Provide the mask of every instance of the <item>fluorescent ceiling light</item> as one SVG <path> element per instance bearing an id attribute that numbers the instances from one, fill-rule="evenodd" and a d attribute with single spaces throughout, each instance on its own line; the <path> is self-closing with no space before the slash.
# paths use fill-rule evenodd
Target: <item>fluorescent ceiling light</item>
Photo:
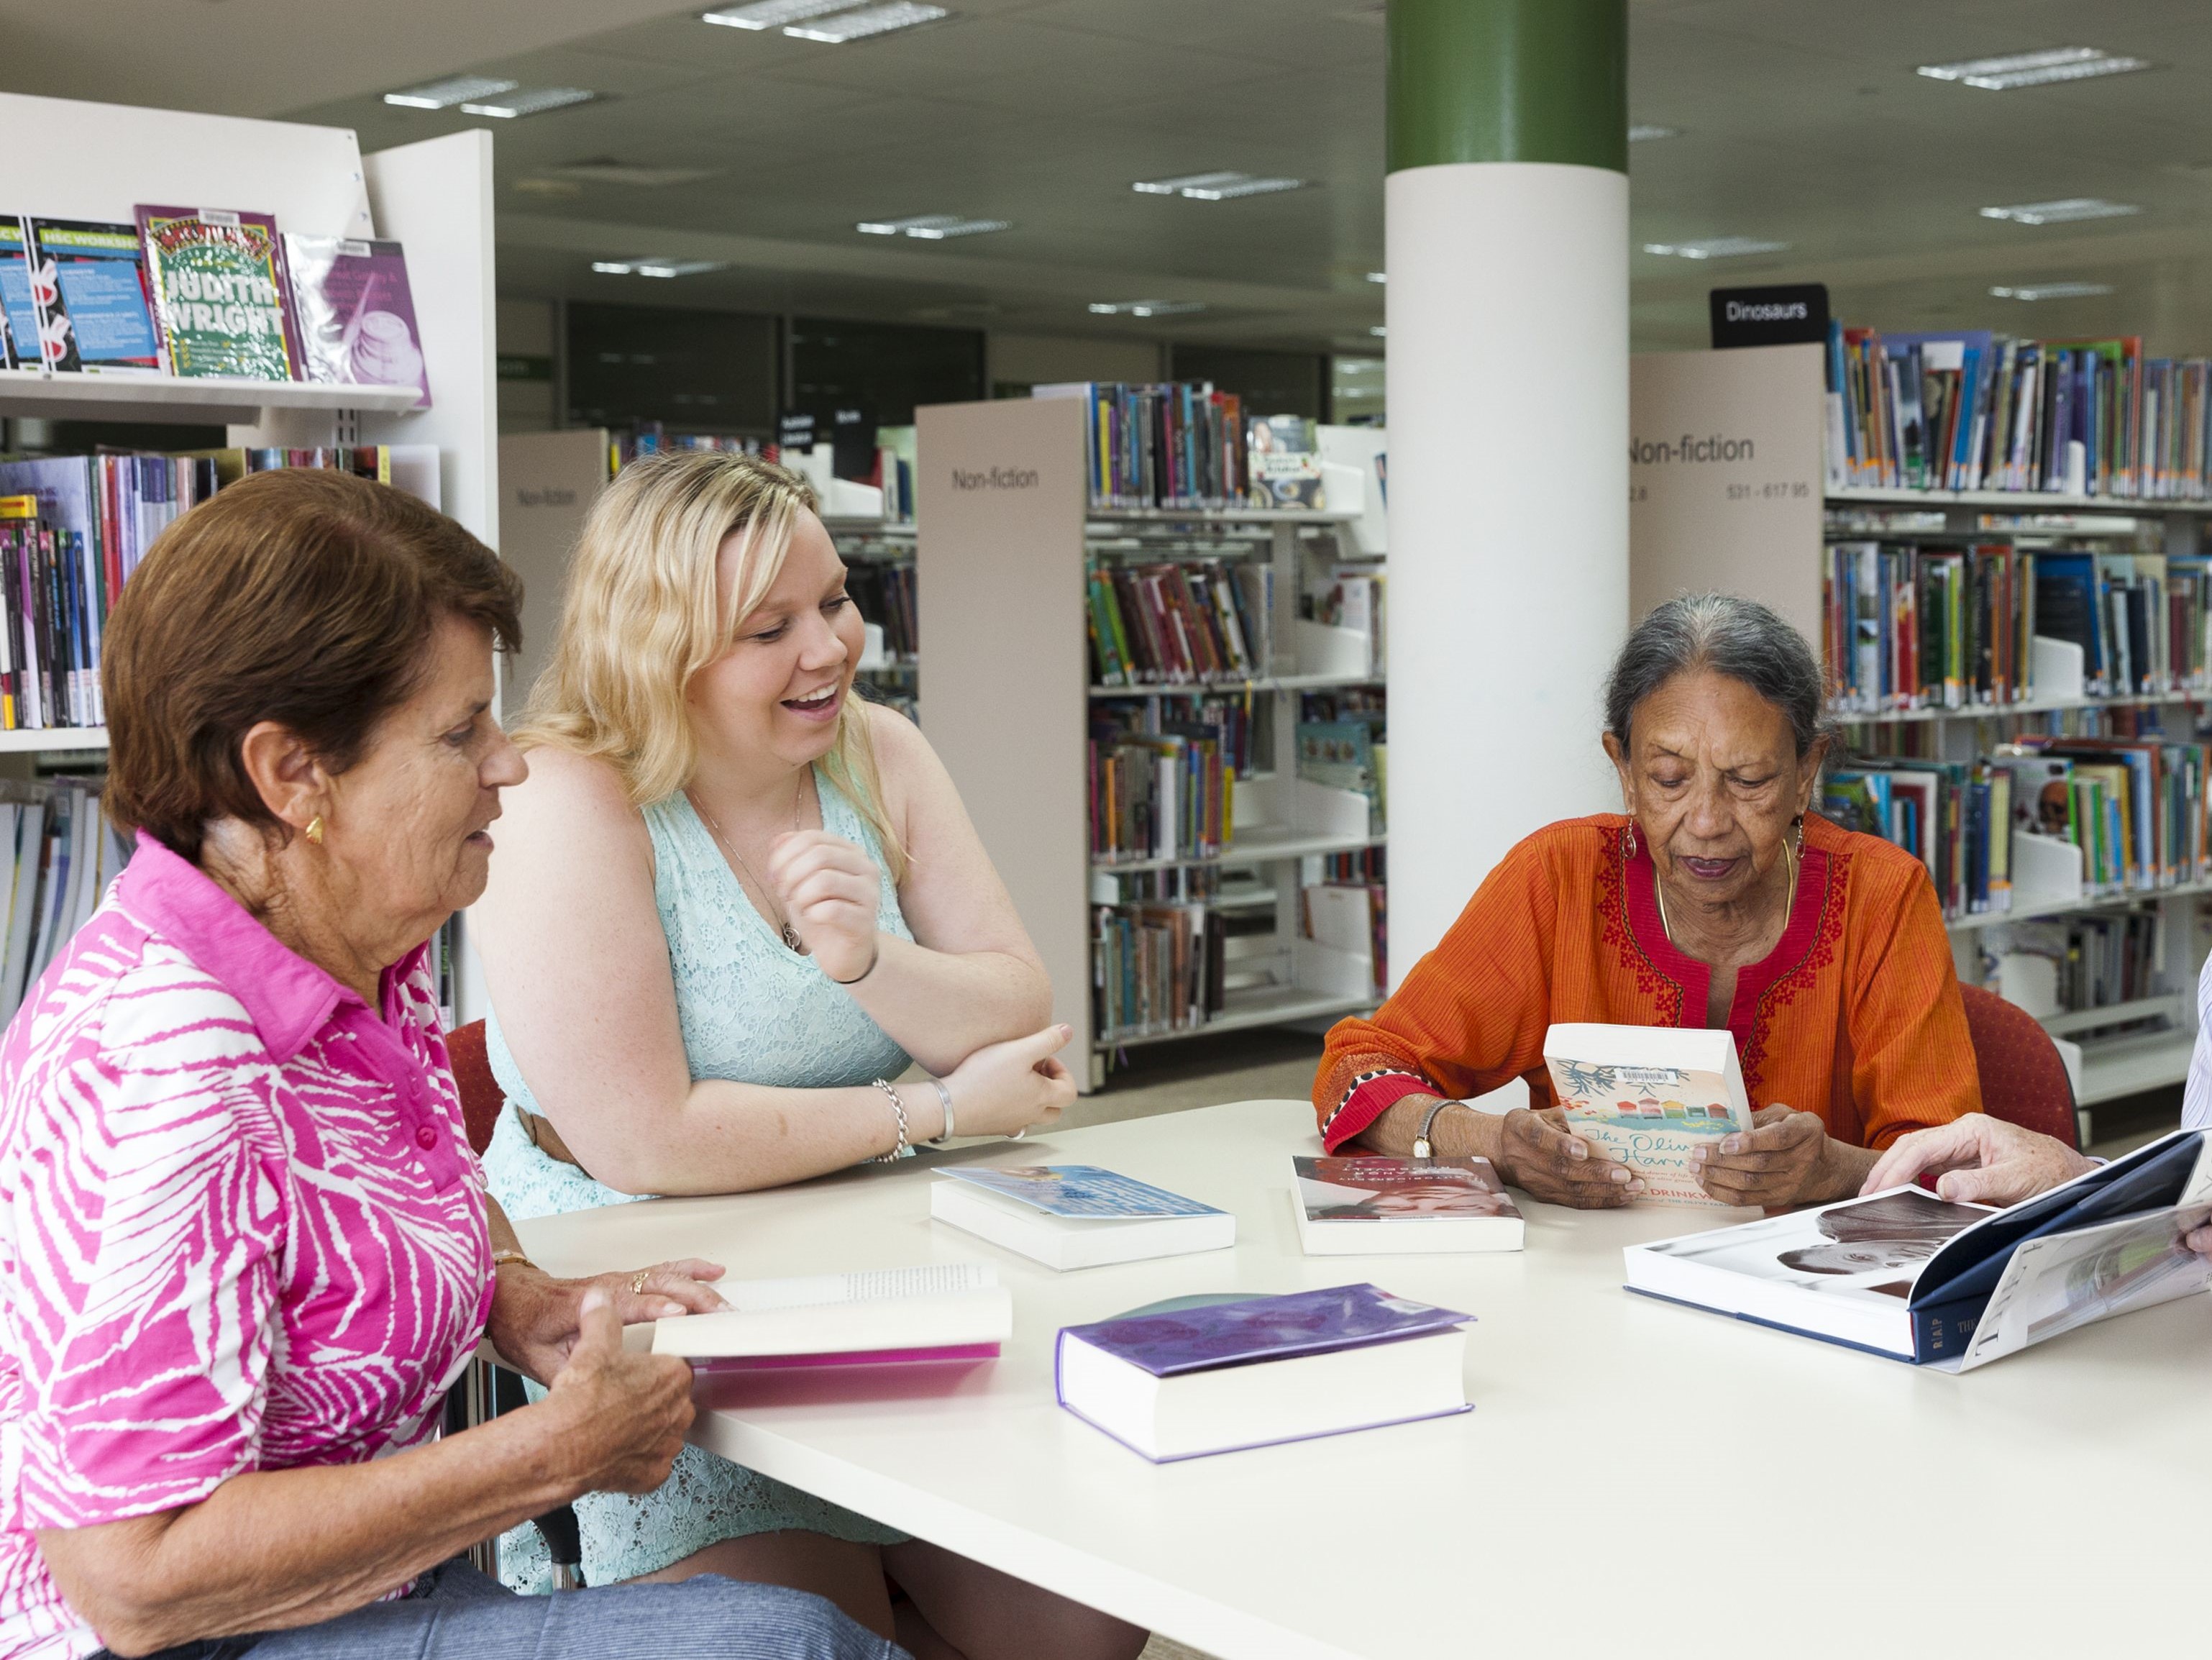
<path id="1" fill-rule="evenodd" d="M 782 32 L 788 37 L 819 42 L 839 43 L 872 37 L 933 21 L 951 15 L 945 8 L 914 0 L 893 0 L 889 3 L 870 6 L 860 10 L 842 12 L 817 21 L 786 27 Z"/>
<path id="2" fill-rule="evenodd" d="M 1631 143 L 1662 140 L 1680 136 L 1680 130 L 1662 125 L 1638 124 L 1630 125 L 1626 133 L 1627 141 Z"/>
<path id="3" fill-rule="evenodd" d="M 902 235 L 921 240 L 940 240 L 1010 229 L 1010 222 L 941 214 L 910 216 L 889 221 L 860 222 L 854 228 L 860 233 L 878 235 Z"/>
<path id="4" fill-rule="evenodd" d="M 2071 46 L 1941 64 L 1917 66 L 1919 76 L 1986 89 L 2001 90 L 2086 79 L 2147 70 L 2153 66 L 2146 60 L 2084 46 Z"/>
<path id="5" fill-rule="evenodd" d="M 383 94 L 383 101 L 388 105 L 429 110 L 446 109 L 474 99 L 484 98 L 512 91 L 520 84 L 513 80 L 465 74 Z"/>
<path id="6" fill-rule="evenodd" d="M 2099 296 L 2112 294 L 2114 290 L 2112 284 L 2084 282 L 2057 282 L 2034 285 L 2009 286 L 1997 285 L 1990 288 L 1989 294 L 1993 297 L 2029 301 Z"/>
<path id="7" fill-rule="evenodd" d="M 560 87 L 520 89 L 494 97 L 464 102 L 460 106 L 464 112 L 502 119 L 521 118 L 594 100 L 598 94 L 588 89 Z"/>
<path id="8" fill-rule="evenodd" d="M 1191 313 L 1205 310 L 1206 306 L 1202 302 L 1142 300 L 1120 302 L 1091 302 L 1086 309 L 1094 315 L 1123 315 L 1142 318 Z"/>
<path id="9" fill-rule="evenodd" d="M 1981 217 L 2031 225 L 2069 222 L 2135 215 L 2142 210 L 2138 207 L 2096 198 L 2065 198 L 2056 200 L 2008 206 L 1986 207 L 1979 210 Z"/>
<path id="10" fill-rule="evenodd" d="M 1216 201 L 1303 189 L 1305 180 L 1282 177 L 1258 177 L 1237 171 L 1215 171 L 1154 180 L 1135 181 L 1132 187 L 1136 192 L 1180 197 L 1194 200 Z"/>
<path id="11" fill-rule="evenodd" d="M 670 279 L 726 269 L 728 262 L 710 260 L 689 260 L 657 257 L 641 257 L 631 259 L 593 261 L 591 268 L 596 273 Z"/>
<path id="12" fill-rule="evenodd" d="M 702 21 L 707 23 L 757 32 L 777 28 L 852 7 L 857 0 L 754 0 L 754 3 L 729 7 L 702 13 Z"/>
<path id="13" fill-rule="evenodd" d="M 715 177 L 714 169 L 679 167 L 657 167 L 624 162 L 611 157 L 601 157 L 544 170 L 538 179 L 631 188 L 658 188 Z M 518 188 L 533 181 L 518 180 Z"/>
<path id="14" fill-rule="evenodd" d="M 1370 325 L 1369 331 L 1370 336 L 1380 338 L 1387 337 L 1387 326 L 1382 325 Z"/>
<path id="15" fill-rule="evenodd" d="M 1371 283 L 1382 284 L 1387 283 L 1387 272 L 1377 271 L 1366 273 L 1365 280 Z"/>
<path id="16" fill-rule="evenodd" d="M 1650 243 L 1643 245 L 1644 252 L 1698 260 L 1735 257 L 1784 251 L 1790 246 L 1787 243 L 1740 236 L 1727 236 L 1676 243 Z"/>

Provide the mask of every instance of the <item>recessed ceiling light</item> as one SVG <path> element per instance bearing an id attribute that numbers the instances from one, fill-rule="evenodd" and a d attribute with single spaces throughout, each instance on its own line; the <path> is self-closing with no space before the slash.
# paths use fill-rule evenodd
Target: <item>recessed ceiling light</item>
<path id="1" fill-rule="evenodd" d="M 658 167 L 624 162 L 611 157 L 601 157 L 547 169 L 535 179 L 518 181 L 517 188 L 551 180 L 631 188 L 658 188 L 715 177 L 714 169 L 678 167 Z"/>
<path id="2" fill-rule="evenodd" d="M 911 0 L 893 0 L 890 3 L 826 16 L 818 21 L 787 26 L 781 31 L 788 37 L 819 42 L 839 43 L 868 38 L 933 21 L 950 15 L 946 8 Z"/>
<path id="3" fill-rule="evenodd" d="M 2014 286 L 1996 285 L 1990 288 L 1989 293 L 1992 297 L 2028 301 L 2100 296 L 2115 292 L 2112 284 L 2084 282 L 2058 282 L 2041 284 Z"/>
<path id="4" fill-rule="evenodd" d="M 757 32 L 777 28 L 852 7 L 857 0 L 754 0 L 754 3 L 724 8 L 701 14 L 702 22 Z"/>
<path id="5" fill-rule="evenodd" d="M 941 240 L 1009 229 L 1011 222 L 939 214 L 910 216 L 889 221 L 860 222 L 854 228 L 860 233 L 878 235 L 902 235 L 921 240 Z"/>
<path id="6" fill-rule="evenodd" d="M 708 260 L 689 260 L 655 257 L 642 257 L 632 259 L 593 261 L 591 269 L 596 273 L 670 279 L 727 269 L 728 262 Z"/>
<path id="7" fill-rule="evenodd" d="M 1662 125 L 1638 124 L 1630 125 L 1626 133 L 1627 141 L 1632 143 L 1661 140 L 1680 136 L 1680 130 Z"/>
<path id="8" fill-rule="evenodd" d="M 2072 46 L 1917 67 L 1917 75 L 1985 89 L 1999 90 L 2080 80 L 2147 70 L 2152 66 L 2147 60 L 2084 46 Z"/>
<path id="9" fill-rule="evenodd" d="M 473 100 L 509 92 L 520 84 L 513 80 L 465 74 L 383 94 L 383 101 L 388 105 L 430 110 L 447 108 Z"/>
<path id="10" fill-rule="evenodd" d="M 1091 302 L 1086 309 L 1094 315 L 1122 315 L 1143 318 L 1192 313 L 1203 311 L 1206 308 L 1203 302 L 1142 300 L 1120 302 Z"/>
<path id="11" fill-rule="evenodd" d="M 1643 245 L 1644 252 L 1698 260 L 1736 257 L 1784 251 L 1790 246 L 1787 243 L 1741 236 L 1729 236 L 1674 243 L 1650 243 Z"/>
<path id="12" fill-rule="evenodd" d="M 1368 331 L 1370 336 L 1380 338 L 1387 337 L 1387 325 L 1371 325 Z"/>
<path id="13" fill-rule="evenodd" d="M 1387 283 L 1387 272 L 1378 271 L 1367 272 L 1364 279 L 1370 283 L 1382 284 Z"/>
<path id="14" fill-rule="evenodd" d="M 501 119 L 516 119 L 593 100 L 599 94 L 588 89 L 559 87 L 520 89 L 492 97 L 463 102 L 460 106 L 464 112 Z"/>
<path id="15" fill-rule="evenodd" d="M 2136 206 L 2094 198 L 2065 198 L 2056 200 L 2008 206 L 1985 207 L 1978 211 L 1985 218 L 2033 225 L 2077 222 L 2135 215 L 2142 210 Z"/>
<path id="16" fill-rule="evenodd" d="M 1139 193 L 1181 197 L 1193 200 L 1217 201 L 1303 189 L 1305 180 L 1283 177 L 1259 177 L 1237 171 L 1216 171 L 1153 180 L 1135 181 L 1131 188 Z"/>

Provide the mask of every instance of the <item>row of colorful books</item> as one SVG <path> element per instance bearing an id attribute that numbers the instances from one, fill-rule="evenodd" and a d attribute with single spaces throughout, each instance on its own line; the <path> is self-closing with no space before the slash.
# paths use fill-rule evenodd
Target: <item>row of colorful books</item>
<path id="1" fill-rule="evenodd" d="M 335 448 L 228 448 L 177 454 L 102 453 L 0 461 L 0 584 L 4 584 L 5 639 L 0 641 L 0 730 L 99 727 L 105 723 L 100 689 L 100 644 L 108 612 L 159 534 L 183 512 L 248 473 L 290 467 L 331 467 L 387 483 L 395 482 L 395 465 L 426 491 L 436 490 L 434 446 Z"/>
<path id="2" fill-rule="evenodd" d="M 1200 905 L 1139 903 L 1096 907 L 1093 921 L 1093 1022 L 1096 1037 L 1105 1041 L 1186 1031 L 1198 1027 L 1224 1007 L 1227 920 L 1221 912 Z"/>
<path id="3" fill-rule="evenodd" d="M 2162 976 L 2167 919 L 2163 908 L 2014 923 L 2007 929 L 2007 952 L 2048 958 L 2052 965 L 2051 985 L 2058 1008 L 2069 1012 L 2116 1006 L 2153 997 L 2166 988 Z"/>
<path id="4" fill-rule="evenodd" d="M 2145 357 L 2140 337 L 2041 343 L 1978 330 L 1891 333 L 1831 325 L 1827 354 L 1828 481 L 1831 486 L 2046 492 L 2158 500 L 2202 500 L 2212 494 L 2212 361 Z"/>
<path id="5" fill-rule="evenodd" d="M 1824 621 L 1833 710 L 1842 715 L 2004 705 L 2035 699 L 2033 641 L 2038 637 L 2077 645 L 2083 656 L 2083 691 L 2094 696 L 2142 696 L 2212 690 L 2212 562 L 2198 555 L 2020 549 L 2008 544 L 1942 547 L 1866 541 L 1831 543 L 1825 556 Z"/>
<path id="6" fill-rule="evenodd" d="M 1109 730 L 1089 741 L 1088 750 L 1091 855 L 1097 860 L 1119 862 L 1164 859 L 1203 859 L 1217 855 L 1233 836 L 1234 758 L 1224 728 L 1170 721 L 1164 731 Z"/>
<path id="7" fill-rule="evenodd" d="M 1884 837 L 1923 859 L 1949 917 L 2012 909 L 2018 835 L 2038 836 L 2079 848 L 2083 897 L 2098 897 L 2152 891 L 2211 877 L 2204 744 L 2147 739 L 2026 738 L 1970 763 L 1902 757 L 1867 759 L 1834 768 L 1824 778 L 1821 812 L 1839 824 Z"/>
<path id="8" fill-rule="evenodd" d="M 865 621 L 882 626 L 886 650 L 902 658 L 917 654 L 919 636 L 915 568 L 911 562 L 894 563 L 874 560 L 853 560 L 847 562 L 847 590 Z"/>
<path id="9" fill-rule="evenodd" d="M 1124 686 L 1246 681 L 1268 674 L 1273 660 L 1273 567 L 1261 562 L 1206 560 L 1143 565 L 1096 563 L 1088 574 L 1089 632 L 1094 684 Z"/>
<path id="10" fill-rule="evenodd" d="M 98 781 L 63 778 L 40 783 L 11 781 L 0 786 L 0 852 L 9 855 L 0 872 L 0 1021 L 12 1018 L 30 986 L 97 907 L 106 886 L 127 862 L 132 847 L 110 828 L 100 811 Z"/>
<path id="11" fill-rule="evenodd" d="M 1217 392 L 1207 383 L 1134 384 L 1100 382 L 1072 382 L 1036 386 L 1031 393 L 1038 398 L 1079 398 L 1085 404 L 1086 464 L 1091 505 L 1096 508 L 1217 509 L 1249 505 L 1251 472 L 1242 401 L 1236 394 Z"/>
<path id="12" fill-rule="evenodd" d="M 398 242 L 282 233 L 267 213 L 139 204 L 133 222 L 100 222 L 27 216 L 0 216 L 0 355 L 6 367 L 54 373 L 216 377 L 417 388 L 416 407 L 428 407 L 431 395 L 403 248 Z"/>

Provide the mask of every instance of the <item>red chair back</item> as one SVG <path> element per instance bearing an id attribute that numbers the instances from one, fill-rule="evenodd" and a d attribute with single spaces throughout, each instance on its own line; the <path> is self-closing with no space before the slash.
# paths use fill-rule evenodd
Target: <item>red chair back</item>
<path id="1" fill-rule="evenodd" d="M 479 1155 L 487 1150 L 505 1101 L 489 1061 L 484 1024 L 479 1019 L 447 1033 L 447 1043 L 471 1145 Z"/>
<path id="2" fill-rule="evenodd" d="M 1962 983 L 1960 989 L 1981 1081 L 1984 1110 L 1993 1116 L 2050 1136 L 2078 1151 L 2078 1121 L 2071 1079 L 2055 1041 L 2038 1020 L 2022 1008 L 1980 987 Z"/>

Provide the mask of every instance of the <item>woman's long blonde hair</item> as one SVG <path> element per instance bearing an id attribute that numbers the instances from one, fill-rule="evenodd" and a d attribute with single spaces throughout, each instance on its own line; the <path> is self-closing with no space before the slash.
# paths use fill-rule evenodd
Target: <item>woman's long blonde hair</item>
<path id="1" fill-rule="evenodd" d="M 696 767 L 697 748 L 684 696 L 694 675 L 720 657 L 778 578 L 799 514 L 817 510 L 817 495 L 801 476 L 752 455 L 687 451 L 628 465 L 593 505 L 571 562 L 555 646 L 514 736 L 524 747 L 547 744 L 609 763 L 641 808 L 686 787 Z M 872 830 L 895 882 L 904 879 L 907 857 L 887 818 L 866 710 L 848 696 L 822 767 Z M 729 613 L 723 614 L 715 593 L 719 550 L 729 536 L 744 535 Z"/>

